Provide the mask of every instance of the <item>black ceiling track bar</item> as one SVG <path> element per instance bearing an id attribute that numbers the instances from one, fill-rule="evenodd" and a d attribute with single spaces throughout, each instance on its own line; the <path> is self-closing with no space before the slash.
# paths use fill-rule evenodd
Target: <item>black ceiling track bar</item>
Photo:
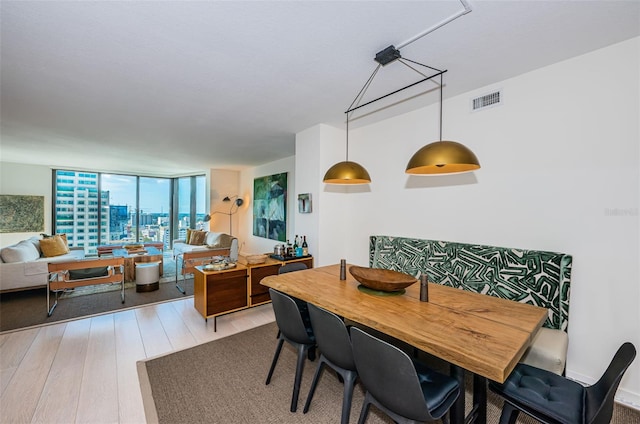
<path id="1" fill-rule="evenodd" d="M 407 89 L 424 82 L 430 80 L 443 74 L 447 72 L 447 70 L 444 70 L 437 73 L 418 81 L 401 88 L 389 93 L 367 102 L 361 105 L 351 108 L 344 112 L 347 114 L 351 112 L 373 103 Z"/>

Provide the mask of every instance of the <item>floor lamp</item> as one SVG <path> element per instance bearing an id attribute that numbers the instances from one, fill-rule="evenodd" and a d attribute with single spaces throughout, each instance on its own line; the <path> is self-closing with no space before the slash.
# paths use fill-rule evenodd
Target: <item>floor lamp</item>
<path id="1" fill-rule="evenodd" d="M 237 212 L 239 207 L 244 203 L 243 199 L 236 196 L 231 197 L 227 196 L 223 198 L 223 202 L 230 202 L 235 199 L 230 207 L 229 212 L 215 211 L 212 215 L 217 214 L 223 214 L 229 216 L 229 235 L 232 235 L 232 215 Z M 211 215 L 208 215 L 204 218 L 205 222 L 211 220 Z M 234 209 L 235 206 L 235 211 Z"/>

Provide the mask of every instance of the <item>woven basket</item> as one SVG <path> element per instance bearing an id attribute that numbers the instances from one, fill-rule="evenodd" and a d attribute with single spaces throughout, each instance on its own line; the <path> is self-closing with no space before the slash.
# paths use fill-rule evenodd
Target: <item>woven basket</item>
<path id="1" fill-rule="evenodd" d="M 249 255 L 244 255 L 242 256 L 246 262 L 246 264 L 252 265 L 255 264 L 260 264 L 265 263 L 266 259 L 267 259 L 268 255 L 264 254 L 251 254 Z"/>

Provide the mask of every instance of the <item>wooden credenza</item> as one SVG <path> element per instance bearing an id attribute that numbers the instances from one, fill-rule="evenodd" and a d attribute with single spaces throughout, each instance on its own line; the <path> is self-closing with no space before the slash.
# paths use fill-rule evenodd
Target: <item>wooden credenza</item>
<path id="1" fill-rule="evenodd" d="M 214 332 L 217 328 L 217 321 L 215 317 L 243 309 L 271 302 L 267 287 L 260 284 L 263 278 L 272 275 L 277 275 L 280 268 L 286 264 L 294 262 L 302 262 L 309 268 L 313 268 L 313 257 L 304 258 L 282 261 L 269 258 L 262 264 L 239 265 L 228 270 L 212 271 L 203 270 L 202 266 L 196 266 L 194 272 L 194 308 L 206 319 L 214 317 Z"/>
<path id="2" fill-rule="evenodd" d="M 286 264 L 298 262 L 303 263 L 309 268 L 313 268 L 313 257 L 304 257 L 306 258 L 293 259 L 285 261 L 282 261 L 271 258 L 267 258 L 266 262 L 262 264 L 252 264 L 246 265 L 249 270 L 249 302 L 250 306 L 255 306 L 266 303 L 271 301 L 268 290 L 269 288 L 260 284 L 263 278 L 272 275 L 277 275 L 280 268 Z"/>

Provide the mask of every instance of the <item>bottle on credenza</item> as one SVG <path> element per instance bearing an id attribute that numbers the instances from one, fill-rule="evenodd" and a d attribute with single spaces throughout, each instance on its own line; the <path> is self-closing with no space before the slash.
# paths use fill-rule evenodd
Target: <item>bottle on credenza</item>
<path id="1" fill-rule="evenodd" d="M 298 257 L 302 256 L 302 249 L 298 241 L 298 235 L 295 235 L 292 255 L 296 257 Z"/>
<path id="2" fill-rule="evenodd" d="M 303 237 L 302 248 L 303 251 L 302 252 L 303 256 L 307 256 L 309 254 L 308 249 L 308 245 L 306 239 L 306 234 L 305 236 L 301 236 Z"/>
<path id="3" fill-rule="evenodd" d="M 290 256 L 291 254 L 291 244 L 289 240 L 288 239 L 286 240 L 284 256 Z"/>

